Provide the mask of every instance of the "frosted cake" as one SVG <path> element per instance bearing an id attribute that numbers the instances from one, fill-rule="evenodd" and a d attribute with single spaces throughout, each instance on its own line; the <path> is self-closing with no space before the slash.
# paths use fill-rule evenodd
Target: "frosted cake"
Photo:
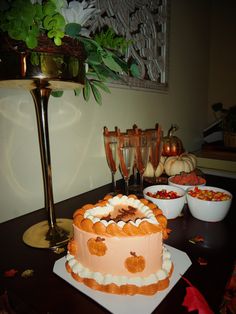
<path id="1" fill-rule="evenodd" d="M 94 205 L 88 204 L 77 210 L 73 216 L 73 236 L 68 245 L 68 252 L 66 258 L 66 269 L 76 281 L 80 282 L 95 290 L 116 294 L 132 295 L 137 294 L 152 295 L 168 287 L 169 283 L 169 279 L 173 270 L 173 264 L 171 260 L 171 256 L 167 249 L 163 246 L 163 239 L 168 238 L 167 220 L 160 209 L 157 206 L 145 199 L 139 199 L 134 195 L 118 195 L 114 197 L 108 196 Z"/>

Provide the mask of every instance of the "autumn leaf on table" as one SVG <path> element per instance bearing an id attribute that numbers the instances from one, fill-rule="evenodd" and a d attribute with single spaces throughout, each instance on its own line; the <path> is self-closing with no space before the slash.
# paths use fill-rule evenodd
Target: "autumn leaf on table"
<path id="1" fill-rule="evenodd" d="M 188 284 L 190 286 L 186 288 L 186 294 L 184 300 L 182 304 L 183 306 L 187 307 L 189 313 L 190 312 L 196 310 L 197 310 L 199 314 L 214 314 L 214 313 L 210 308 L 207 302 L 204 297 L 197 288 L 193 286 L 189 280 L 182 276 L 182 279 L 186 281 Z"/>
<path id="2" fill-rule="evenodd" d="M 202 257 L 198 257 L 197 261 L 199 264 L 199 265 L 203 266 L 207 266 L 208 264 L 208 262 L 206 258 Z"/>
<path id="3" fill-rule="evenodd" d="M 4 272 L 4 277 L 14 277 L 17 273 L 18 271 L 15 269 L 10 269 Z"/>
<path id="4" fill-rule="evenodd" d="M 200 235 L 198 235 L 194 237 L 190 239 L 189 238 L 189 242 L 194 243 L 192 244 L 200 243 L 204 242 L 204 237 Z"/>
<path id="5" fill-rule="evenodd" d="M 21 277 L 26 278 L 32 277 L 34 273 L 34 270 L 32 269 L 27 269 L 21 273 Z"/>

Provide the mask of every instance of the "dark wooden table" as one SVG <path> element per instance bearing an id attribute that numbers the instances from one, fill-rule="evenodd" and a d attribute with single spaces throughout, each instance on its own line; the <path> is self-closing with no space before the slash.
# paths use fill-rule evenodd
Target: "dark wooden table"
<path id="1" fill-rule="evenodd" d="M 47 314 L 63 313 L 67 314 L 80 313 L 108 313 L 105 309 L 83 294 L 52 272 L 56 260 L 62 257 L 65 253 L 59 255 L 49 250 L 30 248 L 22 242 L 22 235 L 28 227 L 46 218 L 45 210 L 43 209 L 0 224 L 0 244 L 1 248 L 0 267 L 0 295 L 7 294 L 11 306 L 16 314 Z M 235 258 L 236 249 L 235 245 L 236 223 L 235 180 L 233 179 L 211 176 L 207 176 L 207 184 L 224 188 L 235 194 L 229 214 L 222 222 L 212 223 L 203 222 L 192 217 L 188 211 L 187 206 L 184 210 L 184 216 L 169 221 L 169 226 L 172 230 L 171 234 L 166 243 L 187 253 L 193 263 L 185 274 L 186 278 L 202 292 L 214 312 L 218 313 L 226 283 L 231 274 Z M 56 211 L 57 217 L 71 218 L 74 210 L 87 203 L 95 202 L 103 197 L 110 190 L 110 184 L 56 204 Z M 181 305 L 186 291 L 186 284 L 181 278 L 176 285 L 153 313 L 163 314 L 176 313 L 187 313 L 186 308 Z M 188 241 L 196 235 L 202 235 L 205 240 L 202 244 L 193 244 Z M 19 272 L 13 277 L 4 277 L 4 271 L 14 268 Z M 34 275 L 29 278 L 22 278 L 21 273 L 27 269 L 34 269 Z M 198 262 L 198 257 L 205 258 L 208 262 L 206 266 L 201 266 Z"/>

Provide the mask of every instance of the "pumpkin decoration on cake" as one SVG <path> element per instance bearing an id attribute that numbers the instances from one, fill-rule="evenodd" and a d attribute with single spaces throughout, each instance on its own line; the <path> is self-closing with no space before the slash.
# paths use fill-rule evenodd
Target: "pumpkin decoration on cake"
<path id="1" fill-rule="evenodd" d="M 73 222 L 74 235 L 68 245 L 68 251 L 66 259 L 66 268 L 73 278 L 93 289 L 108 293 L 130 295 L 139 294 L 152 295 L 168 287 L 171 274 L 173 270 L 173 264 L 171 260 L 171 255 L 163 244 L 163 239 L 167 238 L 170 231 L 167 227 L 167 220 L 160 209 L 154 204 L 145 199 L 139 199 L 134 195 L 127 196 L 121 194 L 113 197 L 109 195 L 94 205 L 88 204 L 82 207 L 75 212 Z"/>
<path id="2" fill-rule="evenodd" d="M 102 242 L 106 240 L 105 239 L 100 237 L 95 237 L 97 238 L 90 238 L 87 243 L 89 251 L 92 255 L 102 256 L 105 255 L 107 248 L 104 242 Z"/>
<path id="3" fill-rule="evenodd" d="M 135 252 L 130 252 L 130 254 L 131 256 L 126 259 L 125 262 L 125 266 L 128 270 L 128 271 L 132 273 L 141 272 L 144 270 L 145 266 L 145 260 L 143 256 L 137 256 Z"/>

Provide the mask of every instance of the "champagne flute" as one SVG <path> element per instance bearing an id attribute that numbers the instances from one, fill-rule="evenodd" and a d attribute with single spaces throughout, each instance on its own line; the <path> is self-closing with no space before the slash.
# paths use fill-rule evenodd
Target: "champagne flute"
<path id="1" fill-rule="evenodd" d="M 117 190 L 116 185 L 115 175 L 119 166 L 118 147 L 118 136 L 119 130 L 116 128 L 114 132 L 109 132 L 107 128 L 108 127 L 104 127 L 104 134 L 103 132 L 104 138 L 104 143 L 106 156 L 107 162 L 111 172 L 112 176 L 112 190 L 111 194 L 115 195 Z"/>
<path id="2" fill-rule="evenodd" d="M 120 162 L 120 170 L 123 177 L 125 181 L 125 194 L 128 195 L 128 189 L 129 179 L 133 169 L 134 162 L 135 150 L 133 140 L 133 135 L 132 135 L 123 134 L 119 136 L 118 147 L 118 154 Z"/>
<path id="3" fill-rule="evenodd" d="M 142 134 L 137 134 L 135 137 L 135 145 L 136 165 L 139 172 L 140 178 L 140 183 L 139 188 L 141 192 L 143 189 L 143 176 L 148 163 L 151 145 L 150 147 L 150 139 L 148 135 L 143 132 L 140 133 Z"/>
<path id="4" fill-rule="evenodd" d="M 153 167 L 154 171 L 154 180 L 156 180 L 155 173 L 157 168 L 159 164 L 162 151 L 162 130 L 160 126 L 158 125 L 157 124 L 155 129 L 147 130 L 146 131 L 147 135 L 149 136 L 150 142 L 150 161 Z"/>
<path id="5" fill-rule="evenodd" d="M 131 185 L 129 185 L 129 191 L 133 191 L 133 192 L 141 190 L 140 189 L 140 184 L 138 182 L 138 171 L 136 159 L 136 153 L 134 158 L 133 173 L 133 181 Z M 141 131 L 135 123 L 132 128 L 133 129 L 127 129 L 126 132 L 129 135 L 135 135 L 140 134 Z"/>

